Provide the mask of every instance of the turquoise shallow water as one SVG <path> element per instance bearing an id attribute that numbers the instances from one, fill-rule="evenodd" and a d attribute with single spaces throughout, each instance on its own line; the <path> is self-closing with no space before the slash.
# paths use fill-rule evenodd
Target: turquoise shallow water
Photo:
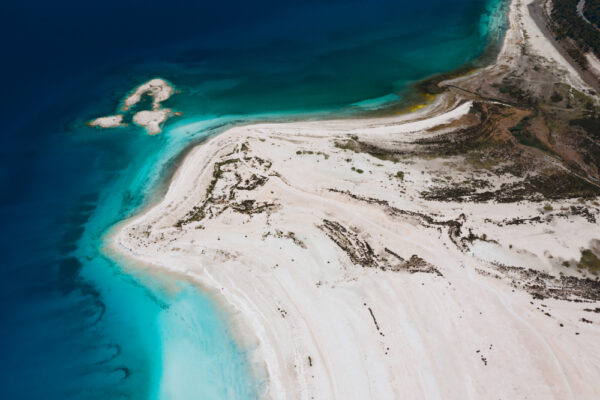
<path id="1" fill-rule="evenodd" d="M 228 316 L 208 295 L 175 277 L 135 270 L 101 252 L 107 231 L 115 224 L 156 200 L 164 191 L 167 177 L 176 167 L 183 150 L 230 126 L 255 120 L 276 120 L 347 114 L 405 98 L 412 82 L 475 61 L 497 36 L 497 0 L 430 0 L 419 2 L 377 0 L 373 2 L 347 1 L 258 2 L 251 4 L 232 1 L 217 4 L 175 1 L 167 5 L 136 2 L 126 5 L 109 1 L 97 6 L 64 1 L 49 8 L 41 2 L 34 7 L 7 6 L 10 19 L 1 27 L 4 38 L 20 31 L 19 39 L 5 44 L 9 62 L 3 64 L 6 96 L 11 99 L 2 109 L 4 126 L 0 176 L 3 190 L 0 201 L 1 235 L 0 328 L 0 397 L 20 399 L 255 399 L 265 383 L 250 374 L 246 350 L 236 345 L 228 326 Z M 86 128 L 87 119 L 114 113 L 119 101 L 133 87 L 156 75 L 170 80 L 181 91 L 165 104 L 185 114 L 168 122 L 162 134 L 150 137 L 134 126 L 112 130 Z M 163 25 L 158 30 L 146 21 L 160 21 Z"/>
<path id="2" fill-rule="evenodd" d="M 121 134 L 130 133 L 138 137 L 131 142 L 130 163 L 102 193 L 94 212 L 87 222 L 79 246 L 80 258 L 95 256 L 87 262 L 82 274 L 87 280 L 100 283 L 106 309 L 115 311 L 105 316 L 110 336 L 129 345 L 123 347 L 121 356 L 138 370 L 125 372 L 131 386 L 144 388 L 147 393 L 135 397 L 153 399 L 252 399 L 258 396 L 262 382 L 254 377 L 247 362 L 246 350 L 237 345 L 229 329 L 227 315 L 220 310 L 213 299 L 193 285 L 167 273 L 149 272 L 118 257 L 111 259 L 111 252 L 100 252 L 109 239 L 106 234 L 113 223 L 130 214 L 130 210 L 142 207 L 144 203 L 160 196 L 164 189 L 160 184 L 165 182 L 165 174 L 176 166 L 174 162 L 189 142 L 200 140 L 225 128 L 229 118 L 212 118 L 208 121 L 195 121 L 195 134 L 184 134 L 175 126 L 164 132 L 159 140 L 148 140 L 149 136 L 135 128 L 122 130 Z M 116 274 L 115 278 L 106 275 Z M 123 309 L 126 303 L 127 313 Z"/>

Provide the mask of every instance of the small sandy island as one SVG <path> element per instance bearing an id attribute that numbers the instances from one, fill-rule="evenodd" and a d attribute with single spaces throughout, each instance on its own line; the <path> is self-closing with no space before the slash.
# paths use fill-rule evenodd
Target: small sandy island
<path id="1" fill-rule="evenodd" d="M 160 103 L 169 99 L 174 91 L 173 87 L 164 79 L 156 78 L 136 87 L 131 94 L 124 99 L 122 107 L 121 106 L 122 111 L 127 111 L 132 107 L 141 101 L 143 95 L 149 95 L 152 99 L 152 109 L 157 111 L 161 107 Z"/>
<path id="2" fill-rule="evenodd" d="M 559 53 L 548 44 L 528 13 L 528 1 L 511 1 L 510 24 L 497 63 L 470 76 L 445 83 L 445 92 L 431 105 L 409 115 L 381 118 L 262 124 L 233 128 L 192 149 L 176 173 L 163 200 L 117 227 L 110 238 L 111 250 L 140 264 L 179 273 L 210 291 L 230 314 L 239 339 L 249 350 L 257 378 L 263 382 L 262 398 L 275 399 L 600 399 L 600 228 L 600 190 L 595 166 L 586 162 L 585 151 L 597 144 L 578 142 L 586 131 L 574 124 L 556 130 L 565 114 L 581 116 L 598 101 Z"/>
<path id="3" fill-rule="evenodd" d="M 120 110 L 123 113 L 127 113 L 142 100 L 145 95 L 152 97 L 152 109 L 139 111 L 133 114 L 132 120 L 137 125 L 145 128 L 149 135 L 159 134 L 162 130 L 161 125 L 171 116 L 182 115 L 168 108 L 162 108 L 161 103 L 169 99 L 174 92 L 174 88 L 170 83 L 163 79 L 155 78 L 135 88 L 123 101 Z M 121 113 L 116 115 L 96 118 L 88 123 L 89 126 L 104 128 L 115 128 L 127 125 L 122 122 L 124 117 Z"/>
<path id="4" fill-rule="evenodd" d="M 123 121 L 123 115 L 111 115 L 113 116 L 100 117 L 93 120 L 88 123 L 89 126 L 104 128 L 115 128 L 127 125 Z"/>

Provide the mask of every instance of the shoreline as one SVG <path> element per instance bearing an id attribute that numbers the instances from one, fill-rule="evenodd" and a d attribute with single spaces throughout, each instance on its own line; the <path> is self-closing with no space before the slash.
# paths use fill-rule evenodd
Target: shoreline
<path id="1" fill-rule="evenodd" d="M 458 81 L 469 78 L 480 71 L 494 65 L 503 50 L 506 32 L 509 28 L 509 18 L 508 11 L 510 6 L 511 0 L 500 0 L 498 4 L 498 9 L 501 14 L 502 22 L 497 26 L 498 31 L 491 32 L 496 35 L 500 33 L 499 37 L 489 40 L 484 46 L 482 53 L 474 59 L 452 70 L 438 73 L 415 82 L 410 85 L 406 92 L 412 95 L 409 97 L 380 108 L 357 113 L 353 116 L 347 116 L 350 118 L 371 118 L 388 117 L 396 115 L 408 114 L 420 109 L 428 106 L 439 96 L 446 92 L 446 87 L 448 82 Z"/>
<path id="2" fill-rule="evenodd" d="M 218 288 L 219 284 L 209 275 L 199 274 L 186 270 L 167 268 L 162 264 L 154 262 L 150 259 L 143 259 L 129 249 L 122 246 L 117 237 L 126 227 L 135 221 L 141 219 L 161 203 L 172 185 L 196 151 L 205 146 L 218 137 L 233 129 L 242 129 L 259 125 L 314 124 L 325 120 L 305 120 L 298 118 L 285 122 L 253 122 L 248 124 L 236 125 L 216 135 L 212 135 L 186 147 L 175 159 L 169 169 L 168 178 L 162 179 L 163 183 L 153 193 L 150 200 L 143 203 L 133 215 L 112 226 L 103 236 L 102 253 L 119 265 L 123 265 L 135 275 L 140 272 L 145 273 L 155 271 L 161 274 L 167 273 L 175 278 L 184 280 L 197 286 L 200 291 L 217 305 L 217 313 L 223 313 L 222 317 L 230 327 L 230 332 L 239 346 L 248 352 L 248 359 L 258 383 L 263 382 L 267 374 L 263 359 L 253 360 L 257 354 L 252 354 L 257 345 L 257 339 L 254 334 L 247 334 L 248 323 L 243 316 L 239 315 L 240 303 L 233 301 Z M 392 123 L 402 122 L 407 125 L 413 124 L 415 130 L 422 127 L 434 126 L 445 121 L 439 118 L 447 112 L 449 119 L 454 119 L 467 112 L 468 108 L 461 107 L 450 108 L 445 102 L 447 96 L 441 95 L 425 107 L 414 112 L 404 113 L 398 116 L 359 118 L 340 118 L 333 117 L 324 121 L 335 124 L 358 120 L 377 123 L 391 119 Z M 439 121 L 433 123 L 429 121 Z"/>
<path id="3" fill-rule="evenodd" d="M 308 112 L 306 115 L 302 113 L 291 117 L 261 118 L 252 121 L 231 123 L 225 122 L 209 129 L 213 131 L 223 132 L 234 127 L 239 127 L 264 123 L 290 123 L 308 121 L 322 121 L 343 119 L 347 120 L 358 119 L 375 119 L 412 114 L 427 107 L 435 107 L 440 95 L 446 92 L 446 87 L 448 83 L 470 78 L 481 70 L 494 65 L 504 46 L 504 38 L 509 25 L 508 9 L 512 0 L 500 0 L 501 6 L 503 23 L 498 27 L 502 33 L 501 40 L 493 40 L 486 44 L 483 53 L 474 60 L 453 70 L 436 74 L 413 83 L 409 92 L 415 92 L 419 99 L 400 100 L 388 106 L 371 110 L 357 111 L 347 114 L 331 114 L 320 112 Z M 158 190 L 154 190 L 153 199 L 140 206 L 142 211 L 152 206 L 163 196 L 168 188 L 169 183 L 189 152 L 198 146 L 213 138 L 215 134 L 210 134 L 197 141 L 191 142 L 180 152 L 174 158 L 165 175 L 161 180 Z M 137 90 L 139 86 L 129 92 L 128 97 Z M 435 87 L 435 91 L 429 90 L 425 87 Z M 232 125 L 224 130 L 220 128 L 227 125 Z M 410 109 L 419 106 L 414 110 Z"/>
<path id="4" fill-rule="evenodd" d="M 177 278 L 185 280 L 195 285 L 218 306 L 218 313 L 224 312 L 224 318 L 230 326 L 230 331 L 240 347 L 248 351 L 248 359 L 254 375 L 259 383 L 264 381 L 270 374 L 261 356 L 253 353 L 261 340 L 252 333 L 248 333 L 248 322 L 240 312 L 243 308 L 242 301 L 224 293 L 219 283 L 209 274 L 204 273 L 198 274 L 188 269 L 166 268 L 164 264 L 154 262 L 151 258 L 141 258 L 139 254 L 132 253 L 130 248 L 123 247 L 117 236 L 126 228 L 137 220 L 143 219 L 146 213 L 150 212 L 163 201 L 158 198 L 157 202 L 151 202 L 149 206 L 144 206 L 141 211 L 112 227 L 104 236 L 102 253 L 116 261 L 121 260 L 118 265 L 127 265 L 135 271 L 145 272 L 154 270 L 161 273 L 167 273 Z M 392 120 L 407 119 L 407 123 L 427 126 L 429 120 L 440 120 L 440 112 L 436 107 L 443 107 L 442 99 L 438 99 L 426 108 L 400 117 L 388 117 Z M 184 170 L 186 165 L 198 150 L 217 137 L 211 137 L 198 144 L 188 148 L 178 167 L 174 169 L 169 184 L 169 188 L 178 178 L 178 174 Z M 347 119 L 331 119 L 330 123 L 346 123 Z M 284 123 L 266 123 L 266 125 L 272 125 L 302 123 L 297 121 Z M 367 118 L 366 121 L 380 121 L 386 119 L 381 117 Z M 220 135 L 222 135 L 232 129 L 243 129 L 247 126 L 243 125 L 231 128 Z M 261 398 L 278 398 L 277 395 L 267 396 L 262 395 Z M 448 111 L 450 119 L 454 119 L 453 110 Z M 304 123 L 312 124 L 320 121 L 309 121 Z M 281 389 L 274 392 L 282 393 L 286 391 Z M 463 107 L 463 112 L 469 111 Z"/>
<path id="5" fill-rule="evenodd" d="M 561 44 L 555 40 L 553 35 L 547 25 L 547 19 L 548 17 L 543 10 L 544 4 L 544 0 L 536 0 L 528 6 L 530 14 L 537 26 L 542 32 L 547 40 L 552 44 L 561 55 L 581 77 L 587 85 L 594 89 L 597 93 L 600 92 L 600 83 L 595 75 L 588 70 L 583 70 L 568 54 Z"/>
<path id="6" fill-rule="evenodd" d="M 225 305 L 224 310 L 234 310 L 230 314 L 232 320 L 234 337 L 239 338 L 241 344 L 249 344 L 251 349 L 255 343 L 255 352 L 251 355 L 250 363 L 259 375 L 263 374 L 268 378 L 267 388 L 264 397 L 273 398 L 279 398 L 284 395 L 294 398 L 298 395 L 308 397 L 309 392 L 322 397 L 347 397 L 340 395 L 350 390 L 342 385 L 336 384 L 336 380 L 330 374 L 336 373 L 328 365 L 317 367 L 316 363 L 323 360 L 327 365 L 327 357 L 325 353 L 331 352 L 323 349 L 318 342 L 312 343 L 308 341 L 302 343 L 310 349 L 308 359 L 302 356 L 295 350 L 292 358 L 295 362 L 293 370 L 284 360 L 285 346 L 295 349 L 298 344 L 288 343 L 289 346 L 280 345 L 278 349 L 273 341 L 278 335 L 272 339 L 265 330 L 269 323 L 275 319 L 278 313 L 282 319 L 291 318 L 287 307 L 279 306 L 277 311 L 268 318 L 262 314 L 266 312 L 265 303 L 257 314 L 257 304 L 266 300 L 260 299 L 256 293 L 253 294 L 254 300 L 247 305 L 247 292 L 251 293 L 255 291 L 254 287 L 262 284 L 259 280 L 250 276 L 251 272 L 235 273 L 236 268 L 246 268 L 246 261 L 252 266 L 252 270 L 265 276 L 269 276 L 270 272 L 266 272 L 255 264 L 256 260 L 248 259 L 249 255 L 240 250 L 238 255 L 234 252 L 230 254 L 222 254 L 214 250 L 209 257 L 204 255 L 204 250 L 209 251 L 210 248 L 219 249 L 223 246 L 216 243 L 220 238 L 216 241 L 212 238 L 202 236 L 201 233 L 207 228 L 197 228 L 199 237 L 203 238 L 201 247 L 205 247 L 201 254 L 195 253 L 196 239 L 190 239 L 196 235 L 185 229 L 183 234 L 181 230 L 173 229 L 173 224 L 177 221 L 175 217 L 184 219 L 186 214 L 181 214 L 181 208 L 189 207 L 193 208 L 195 203 L 190 200 L 199 201 L 203 195 L 201 190 L 194 192 L 193 188 L 197 186 L 203 189 L 209 185 L 211 169 L 218 160 L 218 156 L 224 156 L 219 152 L 233 150 L 246 154 L 243 149 L 244 140 L 251 140 L 253 148 L 257 146 L 262 149 L 260 154 L 265 155 L 264 146 L 260 142 L 285 147 L 296 146 L 303 157 L 305 151 L 310 151 L 310 157 L 320 152 L 329 155 L 318 160 L 324 163 L 334 156 L 329 153 L 323 152 L 325 148 L 332 150 L 331 143 L 326 145 L 322 143 L 328 137 L 329 142 L 343 140 L 353 132 L 362 139 L 378 142 L 386 142 L 387 138 L 391 133 L 395 136 L 400 133 L 425 139 L 420 135 L 420 131 L 428 131 L 428 135 L 435 132 L 435 128 L 441 127 L 443 133 L 469 124 L 468 118 L 470 114 L 469 109 L 464 107 L 469 99 L 461 99 L 451 91 L 443 94 L 432 104 L 416 112 L 394 117 L 353 118 L 345 119 L 330 119 L 323 121 L 292 122 L 276 124 L 268 123 L 251 124 L 232 128 L 215 137 L 210 138 L 202 144 L 190 147 L 188 152 L 181 159 L 181 164 L 176 167 L 170 179 L 164 198 L 157 203 L 145 208 L 139 213 L 117 225 L 107 236 L 107 241 L 112 251 L 146 265 L 153 264 L 156 268 L 178 274 L 191 280 L 202 288 L 207 289 L 206 293 L 210 293 L 211 298 L 215 298 L 219 305 Z M 417 393 L 421 393 L 436 397 L 440 395 L 436 388 L 448 388 L 449 383 L 432 382 L 420 381 L 421 377 L 413 377 L 421 382 L 421 386 L 417 387 L 405 380 L 398 381 L 398 377 L 394 377 L 389 382 L 371 377 L 375 381 L 369 381 L 367 390 L 365 386 L 360 386 L 357 392 L 353 392 L 355 396 L 369 392 L 371 397 L 385 396 L 385 387 L 392 390 L 387 394 L 397 393 L 398 387 L 411 388 Z M 364 267 L 358 271 L 348 272 L 349 266 L 348 262 L 339 261 L 341 254 L 336 254 L 334 246 L 325 249 L 329 258 L 337 258 L 343 271 L 342 276 L 332 272 L 332 276 L 337 276 L 346 291 L 351 290 L 354 282 L 367 281 L 374 287 L 385 288 L 376 277 L 377 272 L 372 272 Z M 339 202 L 350 209 L 356 212 L 364 211 L 375 218 L 380 224 L 384 224 L 381 219 L 380 211 L 368 209 L 364 205 L 358 206 L 349 200 L 340 200 L 338 195 L 331 197 L 326 196 L 321 190 L 312 188 L 310 183 L 303 180 L 300 186 L 304 187 L 300 192 L 313 193 L 305 199 L 321 199 L 323 210 L 329 210 L 322 212 L 345 213 L 339 206 L 331 210 L 328 209 L 330 203 Z M 136 228 L 147 224 L 149 230 L 151 226 L 158 225 L 156 229 L 163 235 L 171 235 L 171 239 L 182 245 L 191 246 L 186 250 L 165 250 L 163 240 L 156 237 L 147 241 L 147 245 L 156 248 L 149 253 L 144 249 L 145 255 L 137 252 L 145 247 L 134 243 L 124 235 L 127 230 L 129 237 L 134 236 L 136 240 L 140 240 L 139 233 L 135 233 Z M 251 208 L 248 221 L 244 217 L 240 219 L 229 214 L 229 212 L 225 214 L 231 221 L 221 225 L 214 223 L 215 232 L 220 232 L 225 235 L 229 235 L 231 243 L 237 243 L 243 239 L 228 228 L 232 221 L 237 221 L 242 224 L 255 224 L 252 210 Z M 381 329 L 386 329 L 385 320 L 381 319 L 380 313 L 373 312 L 371 307 L 367 307 L 371 316 L 366 315 L 366 320 L 372 317 L 376 330 L 371 333 L 366 329 L 355 327 L 354 334 L 371 338 L 373 333 L 379 340 L 385 340 L 380 338 L 385 336 Z M 376 164 L 361 158 L 360 163 L 350 174 L 346 172 L 341 175 L 342 179 L 349 182 L 345 190 L 357 190 L 365 184 L 355 179 L 364 173 L 355 171 L 363 171 L 363 164 L 375 169 Z M 426 264 L 432 265 L 440 270 L 442 274 L 452 276 L 455 272 L 441 268 L 438 264 L 444 262 L 440 256 L 431 253 L 418 244 L 420 239 L 418 235 L 409 242 L 411 246 L 417 246 L 423 254 Z M 263 238 L 263 242 L 272 240 L 282 246 L 286 243 L 286 248 L 289 252 L 305 258 L 302 248 L 297 242 L 294 235 L 290 236 L 283 235 L 282 237 L 267 236 L 267 239 Z M 291 333 L 278 322 L 276 330 L 281 334 L 297 334 L 301 336 L 308 335 L 305 330 L 309 330 L 313 336 L 319 331 L 320 323 L 311 328 L 302 328 L 303 318 L 295 317 L 292 323 L 293 328 Z M 414 275 L 411 273 L 413 284 L 423 284 L 432 285 L 445 295 L 449 294 L 446 284 L 435 276 L 431 280 L 428 273 L 426 278 L 421 278 L 421 274 Z M 516 45 L 508 42 L 514 39 L 515 28 L 511 27 L 505 34 L 498 58 L 507 57 Z M 414 296 L 422 301 L 426 301 L 424 296 L 413 289 L 404 288 L 406 277 L 400 277 L 396 274 L 391 279 L 394 283 L 395 290 L 409 290 Z M 288 276 L 280 276 L 279 289 L 264 284 L 265 288 L 273 289 L 281 296 L 287 296 L 281 287 L 285 281 L 287 285 L 299 294 L 299 290 L 293 285 Z M 549 372 L 549 376 L 553 376 L 564 385 L 557 393 L 569 397 L 570 385 L 566 380 L 566 376 L 555 375 Z M 310 233 L 305 233 L 298 241 L 302 243 L 306 241 L 317 248 L 321 248 L 322 244 L 311 236 L 317 234 L 318 230 Z M 319 373 L 326 377 L 324 382 L 317 383 L 310 383 L 309 370 L 314 367 L 319 369 Z M 391 369 L 386 372 L 369 361 L 368 368 L 372 368 L 386 377 L 396 369 Z M 425 370 L 431 370 L 436 369 L 433 364 L 421 365 L 422 361 L 413 358 L 412 363 L 419 365 Z M 391 170 L 397 168 L 394 163 L 390 165 L 390 160 L 384 160 L 385 168 L 383 174 L 389 174 Z M 406 221 L 401 224 L 404 234 L 409 235 L 409 226 L 413 225 L 414 221 L 406 225 Z M 228 266 L 228 273 L 216 270 L 215 266 L 222 263 Z M 365 350 L 366 354 L 373 358 L 378 345 Z M 256 173 L 261 170 L 259 165 L 243 165 L 244 168 L 249 168 Z M 264 171 L 257 176 L 268 177 L 272 180 L 276 180 L 276 176 Z M 495 286 L 496 296 L 506 296 L 504 289 Z M 467 259 L 462 255 L 451 252 L 452 256 L 465 263 Z M 372 303 L 382 307 L 385 302 L 372 297 Z M 461 81 L 471 79 L 472 75 L 456 78 L 452 81 Z M 294 189 L 295 185 L 290 185 L 282 179 L 280 189 L 288 186 Z M 572 258 L 576 256 L 572 249 L 563 254 Z M 497 68 L 500 63 L 495 63 L 484 68 L 484 70 Z M 400 365 L 406 374 L 412 374 L 406 368 L 410 363 Z M 262 192 L 266 205 L 269 201 L 269 195 Z M 486 391 L 478 385 L 476 389 L 480 395 Z M 402 167 L 410 170 L 410 163 L 401 163 Z M 356 317 L 348 313 L 345 314 L 351 322 Z M 387 358 L 379 356 L 375 357 L 385 364 Z M 242 216 L 249 210 L 244 205 L 241 210 Z M 371 225 L 359 218 L 361 224 L 365 224 L 376 231 Z M 390 325 L 386 333 L 395 336 Z M 179 212 L 178 216 L 171 216 L 167 214 L 175 211 Z M 312 275 L 317 276 L 321 273 L 313 268 Z M 347 292 L 347 300 L 357 299 Z M 463 365 L 459 370 L 465 372 L 470 369 Z M 204 166 L 198 171 L 191 171 L 198 169 L 191 166 L 198 165 Z M 248 315 L 262 315 L 262 319 L 258 317 L 252 319 Z M 248 334 L 246 328 L 251 326 L 253 334 Z M 518 302 L 525 302 L 524 296 L 519 296 Z M 449 210 L 450 215 L 456 216 L 456 210 Z M 540 376 L 527 375 L 534 381 Z M 297 142 L 296 135 L 300 135 L 304 139 Z M 510 3 L 511 13 L 516 12 L 512 7 L 515 2 Z M 301 304 L 291 302 L 296 308 L 300 308 Z M 267 211 L 267 223 L 271 215 L 271 211 Z M 194 266 L 194 259 L 198 265 L 203 267 L 199 269 Z M 335 232 L 329 231 L 330 236 L 337 237 Z M 488 283 L 480 283 L 476 285 L 487 287 Z M 393 228 L 387 225 L 386 232 L 390 232 Z M 407 320 L 402 321 L 408 327 L 411 323 Z M 182 235 L 192 235 L 181 241 Z M 344 275 L 349 275 L 353 278 L 347 281 Z M 455 343 L 460 347 L 464 347 L 466 343 Z M 295 226 L 298 230 L 302 230 L 297 221 Z M 257 211 L 257 218 L 262 218 L 261 212 Z M 450 113 L 450 118 L 442 118 L 445 114 Z M 309 150 L 301 150 L 302 146 L 308 146 Z M 295 191 L 291 191 L 292 198 L 297 195 Z M 305 313 L 300 312 L 304 319 L 308 318 Z M 383 351 L 387 357 L 389 347 Z M 362 379 L 357 379 L 361 385 L 365 383 Z M 287 167 L 282 167 L 286 172 L 291 173 Z M 393 198 L 381 201 L 393 202 Z M 443 240 L 443 246 L 451 244 Z M 410 201 L 403 206 L 411 207 Z M 351 236 L 344 239 L 352 242 Z M 246 285 L 246 289 L 240 288 L 241 284 Z M 433 240 L 429 233 L 425 237 Z M 423 171 L 427 170 L 425 166 L 420 166 Z M 307 259 L 311 259 L 317 255 L 313 254 Z M 278 236 L 278 232 L 268 234 Z M 555 304 L 556 308 L 561 308 L 560 304 Z M 344 164 L 331 164 L 338 167 Z M 370 237 L 375 235 L 371 233 L 365 237 Z M 339 325 L 336 332 L 341 333 Z M 357 366 L 356 362 L 347 364 Z M 280 129 L 288 133 L 279 133 Z M 339 284 L 333 284 L 332 290 Z M 342 357 L 345 361 L 350 362 L 350 360 Z M 309 216 L 301 213 L 309 220 Z M 508 19 L 512 15 L 514 19 L 514 14 L 509 14 Z M 285 273 L 293 274 L 292 270 Z M 395 339 L 402 341 L 400 336 Z M 432 362 L 431 356 L 426 357 Z M 322 231 L 328 228 L 318 228 Z M 505 312 L 499 308 L 499 313 Z M 420 350 L 425 352 L 425 346 Z M 292 218 L 291 214 L 285 218 Z M 421 227 L 416 230 L 427 229 Z M 413 125 L 406 128 L 411 122 Z M 484 363 L 487 367 L 487 358 Z M 346 213 L 347 218 L 352 218 Z M 300 280 L 300 275 L 295 277 Z M 404 312 L 411 313 L 408 309 Z M 463 107 L 458 113 L 459 107 Z M 362 230 L 366 232 L 364 225 Z M 186 253 L 182 257 L 181 252 Z M 386 275 L 389 272 L 381 272 Z M 330 337 L 328 341 L 333 343 Z M 484 362 L 478 359 L 478 363 Z M 392 386 L 386 386 L 393 382 Z M 232 226 L 243 226 L 234 224 Z M 301 248 L 296 249 L 294 245 Z M 405 300 L 412 298 L 408 296 Z M 415 209 L 410 212 L 417 212 Z M 280 311 L 281 307 L 285 312 Z M 335 307 L 336 312 L 340 311 Z M 369 324 L 370 329 L 374 328 Z M 544 353 L 541 347 L 540 352 Z M 212 256 L 213 261 L 209 261 Z M 301 362 L 303 366 L 298 366 Z M 407 254 L 404 258 L 411 255 Z M 501 341 L 500 337 L 496 338 Z M 252 179 L 249 175 L 248 179 Z"/>

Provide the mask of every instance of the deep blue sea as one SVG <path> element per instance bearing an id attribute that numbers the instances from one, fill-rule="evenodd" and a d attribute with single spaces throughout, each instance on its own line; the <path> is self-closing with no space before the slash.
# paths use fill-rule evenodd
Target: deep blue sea
<path id="1" fill-rule="evenodd" d="M 500 34 L 499 0 L 408 0 L 198 1 L 39 1 L 3 2 L 0 24 L 2 87 L 0 169 L 0 399 L 253 399 L 260 395 L 264 382 L 250 373 L 246 349 L 240 348 L 230 333 L 227 316 L 209 295 L 172 277 L 140 272 L 134 273 L 102 253 L 103 238 L 109 228 L 160 196 L 184 149 L 235 124 L 254 120 L 300 118 L 318 115 L 347 114 L 405 98 L 415 81 L 474 62 Z M 85 121 L 115 112 L 121 99 L 134 87 L 153 77 L 165 77 L 180 90 L 165 105 L 184 114 L 168 121 L 162 134 L 150 136 L 136 126 L 111 130 L 88 128 Z"/>

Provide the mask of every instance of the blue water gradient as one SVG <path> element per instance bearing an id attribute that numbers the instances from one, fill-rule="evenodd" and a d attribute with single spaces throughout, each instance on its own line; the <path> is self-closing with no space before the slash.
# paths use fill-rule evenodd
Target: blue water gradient
<path id="1" fill-rule="evenodd" d="M 2 64 L 2 144 L 0 151 L 0 399 L 254 399 L 264 389 L 263 377 L 253 375 L 246 352 L 234 340 L 227 315 L 210 296 L 178 278 L 133 268 L 103 252 L 107 232 L 114 225 L 160 197 L 185 148 L 234 125 L 255 120 L 273 120 L 348 113 L 360 109 L 371 109 L 406 97 L 411 83 L 433 74 L 450 70 L 475 60 L 499 31 L 498 6 L 503 0 L 392 0 L 254 1 L 120 1 L 86 2 L 61 0 L 56 2 L 29 1 L 4 4 L 0 32 L 4 57 Z M 113 130 L 90 129 L 84 123 L 91 118 L 114 113 L 123 96 L 135 86 L 156 75 L 172 81 L 180 92 L 165 104 L 184 114 L 169 121 L 161 135 L 149 136 L 133 125 Z"/>

